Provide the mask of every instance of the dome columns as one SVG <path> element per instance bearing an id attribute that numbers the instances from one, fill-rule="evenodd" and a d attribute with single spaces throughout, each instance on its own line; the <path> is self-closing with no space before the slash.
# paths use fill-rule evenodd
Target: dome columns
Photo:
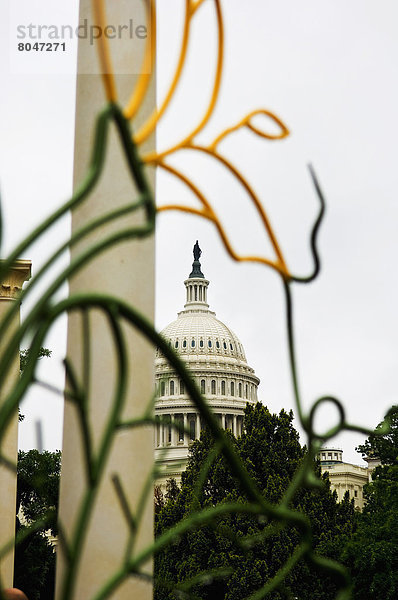
<path id="1" fill-rule="evenodd" d="M 155 431 L 155 449 L 159 449 L 169 447 L 183 447 L 187 448 L 194 440 L 199 439 L 202 428 L 199 414 L 192 411 L 192 408 L 182 409 L 183 410 L 175 409 L 158 415 L 159 419 Z M 215 415 L 218 419 L 220 426 L 225 430 L 231 431 L 235 437 L 239 437 L 242 433 L 243 425 L 243 416 L 240 412 L 233 412 L 227 408 L 220 412 L 215 412 Z"/>
<path id="2" fill-rule="evenodd" d="M 207 289 L 209 284 L 209 280 L 198 278 L 190 278 L 184 281 L 186 289 L 186 302 L 184 306 L 185 309 L 201 309 L 208 310 L 209 306 L 207 302 Z"/>

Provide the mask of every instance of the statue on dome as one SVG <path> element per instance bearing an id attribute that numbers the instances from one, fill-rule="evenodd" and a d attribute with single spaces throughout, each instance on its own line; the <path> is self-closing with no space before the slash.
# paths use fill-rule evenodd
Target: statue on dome
<path id="1" fill-rule="evenodd" d="M 194 260 L 197 261 L 198 261 L 202 253 L 198 243 L 198 240 L 196 240 L 196 242 L 193 248 L 193 252 Z"/>
<path id="2" fill-rule="evenodd" d="M 194 261 L 192 265 L 192 271 L 189 276 L 189 278 L 204 278 L 204 276 L 201 270 L 201 265 L 199 261 L 200 255 L 201 257 L 202 252 L 199 246 L 198 240 L 196 240 L 196 242 L 193 248 L 193 251 Z"/>

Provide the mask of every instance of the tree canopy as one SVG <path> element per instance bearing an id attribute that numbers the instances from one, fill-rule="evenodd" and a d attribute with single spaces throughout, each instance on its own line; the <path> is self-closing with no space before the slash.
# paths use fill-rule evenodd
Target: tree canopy
<path id="1" fill-rule="evenodd" d="M 394 406 L 389 413 L 391 420 L 391 431 L 384 436 L 378 437 L 373 434 L 357 450 L 363 454 L 379 457 L 383 465 L 376 467 L 372 480 L 364 489 L 364 495 L 366 502 L 363 512 L 358 517 L 358 525 L 355 533 L 352 538 L 347 544 L 343 554 L 343 558 L 351 572 L 354 583 L 354 591 L 353 595 L 355 600 L 395 600 L 398 596 L 398 463 L 397 459 L 398 451 L 398 406 Z M 380 429 L 380 424 L 376 429 Z"/>
<path id="2" fill-rule="evenodd" d="M 357 446 L 357 451 L 366 456 L 370 456 L 379 458 L 382 464 L 394 465 L 398 465 L 398 405 L 394 405 L 388 412 L 386 416 L 389 418 L 390 424 L 390 432 L 385 435 L 377 435 L 381 428 L 383 422 L 376 427 L 375 433 L 370 435 L 363 445 Z"/>
<path id="3" fill-rule="evenodd" d="M 28 363 L 30 355 L 30 348 L 20 350 L 19 355 L 20 361 L 19 365 L 20 371 L 20 375 L 22 375 Z M 52 351 L 46 348 L 41 347 L 38 354 L 38 359 L 45 357 L 51 357 Z M 19 422 L 23 421 L 25 417 L 20 411 L 20 409 L 18 409 Z"/>
<path id="4" fill-rule="evenodd" d="M 55 555 L 54 548 L 49 538 L 49 534 L 56 536 L 57 532 L 56 523 L 57 516 L 61 460 L 61 451 L 40 453 L 37 449 L 26 452 L 19 451 L 18 455 L 17 480 L 17 533 L 29 533 L 29 524 L 46 519 L 45 524 L 39 529 L 31 533 L 16 546 L 14 583 L 18 588 L 23 590 L 31 600 L 52 600 L 54 595 Z"/>
<path id="5" fill-rule="evenodd" d="M 20 374 L 22 374 L 29 360 L 30 356 L 30 349 L 28 348 L 20 350 Z M 52 353 L 52 351 L 46 348 L 42 347 L 41 347 L 38 354 L 37 359 L 40 359 L 44 357 L 50 357 Z"/>
<path id="6" fill-rule="evenodd" d="M 157 555 L 155 561 L 155 600 L 170 600 L 177 597 L 226 600 L 239 600 L 248 597 L 263 586 L 289 559 L 301 540 L 299 532 L 289 524 L 283 527 L 244 513 L 232 513 L 219 519 L 211 525 L 190 531 Z M 230 439 L 265 498 L 275 504 L 283 495 L 305 455 L 305 449 L 300 446 L 298 433 L 293 426 L 293 415 L 282 410 L 278 415 L 270 413 L 266 407 L 259 403 L 247 407 L 244 419 L 244 432 L 237 440 L 230 434 Z M 156 523 L 156 535 L 159 535 L 195 510 L 229 502 L 246 503 L 246 496 L 231 474 L 222 455 L 216 453 L 209 467 L 209 458 L 215 450 L 211 434 L 205 429 L 200 439 L 192 444 L 187 469 L 183 474 L 180 490 L 169 495 L 158 513 Z M 350 534 L 354 525 L 354 506 L 348 499 L 338 505 L 336 494 L 331 493 L 329 481 L 325 476 L 322 489 L 302 489 L 294 497 L 291 506 L 305 513 L 311 521 L 315 548 L 331 557 L 338 556 L 341 540 Z M 333 599 L 335 594 L 334 583 L 323 578 L 306 564 L 300 562 L 288 577 L 283 588 L 273 594 L 273 600 L 298 597 L 302 600 Z M 180 596 L 184 589 L 189 591 L 189 596 Z M 179 590 L 178 595 L 172 590 L 176 585 Z M 202 485 L 198 489 L 198 481 L 203 478 Z"/>

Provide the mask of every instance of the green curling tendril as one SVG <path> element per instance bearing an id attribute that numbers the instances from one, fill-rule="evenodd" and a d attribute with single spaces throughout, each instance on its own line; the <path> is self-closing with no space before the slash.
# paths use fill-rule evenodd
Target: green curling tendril
<path id="1" fill-rule="evenodd" d="M 293 306 L 292 287 L 295 283 L 309 284 L 321 271 L 316 239 L 325 213 L 325 201 L 312 167 L 309 171 L 320 202 L 320 209 L 310 236 L 310 248 L 314 263 L 313 272 L 307 276 L 282 277 L 286 303 L 286 325 L 292 382 L 297 414 L 307 436 L 307 455 L 279 504 L 273 506 L 263 497 L 195 383 L 182 360 L 145 317 L 132 307 L 114 297 L 102 294 L 75 295 L 57 303 L 54 299 L 62 284 L 98 255 L 125 240 L 145 238 L 154 232 L 156 211 L 154 200 L 127 121 L 119 107 L 112 103 L 107 105 L 97 118 L 91 159 L 85 179 L 73 196 L 20 243 L 0 265 L 0 278 L 4 277 L 18 257 L 49 230 L 65 214 L 81 205 L 95 189 L 105 163 L 109 126 L 112 122 L 116 127 L 132 180 L 138 192 L 138 199 L 89 222 L 58 247 L 21 294 L 21 300 L 27 298 L 58 258 L 94 232 L 113 222 L 122 222 L 118 231 L 108 234 L 73 258 L 71 262 L 47 287 L 40 300 L 31 310 L 0 356 L 0 376 L 4 381 L 25 335 L 32 340 L 27 364 L 22 376 L 0 406 L 0 460 L 14 471 L 16 467 L 2 456 L 1 443 L 7 428 L 30 386 L 37 381 L 35 373 L 38 356 L 46 335 L 56 320 L 64 313 L 79 312 L 82 316 L 84 341 L 90 338 L 90 310 L 100 311 L 106 316 L 117 359 L 117 375 L 111 412 L 99 443 L 94 448 L 89 425 L 89 395 L 90 345 L 84 342 L 84 368 L 83 383 L 79 380 L 70 363 L 66 359 L 67 388 L 64 398 L 76 406 L 84 450 L 86 490 L 78 510 L 77 526 L 67 542 L 63 524 L 59 522 L 59 544 L 65 554 L 67 564 L 60 600 L 70 600 L 74 594 L 78 565 L 113 440 L 119 431 L 155 423 L 153 412 L 154 398 L 149 399 L 147 409 L 141 416 L 129 421 L 123 421 L 122 412 L 125 401 L 128 364 L 123 324 L 133 327 L 161 351 L 183 382 L 192 401 L 214 437 L 216 450 L 209 456 L 207 470 L 218 452 L 222 452 L 232 472 L 247 495 L 247 503 L 232 503 L 219 505 L 199 511 L 193 506 L 189 516 L 155 539 L 152 544 L 140 551 L 134 549 L 146 503 L 152 501 L 155 467 L 143 487 L 139 503 L 134 514 L 119 478 L 113 477 L 115 493 L 126 522 L 127 538 L 123 562 L 93 600 L 106 600 L 131 576 L 149 578 L 142 568 L 148 560 L 183 534 L 232 513 L 243 513 L 264 517 L 273 526 L 262 534 L 263 540 L 287 526 L 298 528 L 302 540 L 283 567 L 260 589 L 250 596 L 248 600 L 258 600 L 268 597 L 277 589 L 283 590 L 283 582 L 298 562 L 304 560 L 316 569 L 329 574 L 339 588 L 336 600 L 348 600 L 352 591 L 347 571 L 341 565 L 314 553 L 311 528 L 308 518 L 303 514 L 290 508 L 291 501 L 299 489 L 321 484 L 313 475 L 313 461 L 321 445 L 341 431 L 348 430 L 369 434 L 371 430 L 347 423 L 342 402 L 331 396 L 319 398 L 313 404 L 308 414 L 303 412 L 298 380 L 293 322 Z M 317 410 L 325 402 L 334 403 L 340 415 L 339 423 L 321 435 L 314 430 L 314 418 Z M 144 210 L 145 220 L 140 227 L 124 227 L 122 218 L 138 210 Z M 0 326 L 0 337 L 6 336 L 20 305 L 14 302 Z M 163 582 L 166 587 L 185 593 L 200 580 L 196 578 L 178 586 L 170 582 Z M 46 526 L 45 520 L 31 525 L 23 536 Z M 12 541 L 0 550 L 0 559 L 12 548 Z M 383 436 L 388 430 L 388 419 L 376 433 Z M 206 470 L 197 484 L 199 492 L 206 478 Z M 227 572 L 208 572 L 212 576 L 226 576 Z"/>

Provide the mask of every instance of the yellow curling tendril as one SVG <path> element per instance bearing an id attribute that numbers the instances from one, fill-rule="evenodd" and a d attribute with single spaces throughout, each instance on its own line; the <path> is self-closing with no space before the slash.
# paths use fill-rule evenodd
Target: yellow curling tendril
<path id="1" fill-rule="evenodd" d="M 150 83 L 155 64 L 156 48 L 156 9 L 154 0 L 145 0 L 147 19 L 147 23 L 149 23 L 149 30 L 145 48 L 141 71 L 141 73 L 128 103 L 124 111 L 125 118 L 129 120 L 133 119 L 140 107 L 144 99 Z M 153 129 L 149 131 L 148 136 L 152 131 Z"/>
<path id="2" fill-rule="evenodd" d="M 155 110 L 134 137 L 135 143 L 140 144 L 147 139 L 154 130 L 156 126 L 168 107 L 171 101 L 180 79 L 185 62 L 188 44 L 191 19 L 190 16 L 190 0 L 185 0 L 185 16 L 182 41 L 178 62 L 170 87 L 159 109 Z M 131 117 L 130 113 L 126 108 L 125 116 L 130 119 Z M 156 44 L 156 39 L 154 43 Z"/>
<path id="3" fill-rule="evenodd" d="M 217 147 L 228 135 L 242 128 L 247 128 L 257 135 L 269 140 L 281 140 L 289 135 L 289 131 L 285 124 L 273 113 L 265 109 L 257 109 L 248 114 L 236 124 L 223 130 L 208 146 L 195 144 L 195 137 L 203 130 L 213 114 L 219 96 L 224 54 L 224 24 L 220 0 L 212 0 L 215 10 L 217 25 L 217 61 L 210 99 L 204 114 L 188 135 L 171 147 L 160 152 L 150 152 L 142 157 L 143 162 L 160 167 L 172 174 L 183 182 L 201 202 L 203 208 L 199 210 L 184 205 L 170 205 L 159 207 L 159 211 L 177 210 L 201 216 L 213 222 L 229 255 L 236 261 L 258 262 L 274 269 L 288 280 L 290 275 L 279 244 L 268 217 L 257 195 L 247 180 L 233 164 L 218 152 Z M 220 221 L 205 196 L 188 177 L 164 162 L 167 157 L 183 149 L 193 150 L 210 155 L 230 172 L 243 188 L 256 209 L 276 255 L 276 261 L 260 256 L 242 256 L 236 253 Z M 180 80 L 186 61 L 192 21 L 200 8 L 207 0 L 185 0 L 185 13 L 181 44 L 177 65 L 167 92 L 159 108 L 153 112 L 133 137 L 134 143 L 139 146 L 151 135 L 171 103 Z M 145 49 L 142 72 L 135 86 L 129 101 L 124 111 L 124 116 L 130 120 L 136 115 L 141 106 L 149 86 L 153 71 L 156 46 L 156 13 L 154 0 L 145 0 L 147 15 L 151 22 L 150 32 Z M 269 117 L 278 125 L 280 131 L 274 134 L 261 130 L 251 120 L 258 115 Z M 105 13 L 103 0 L 93 0 L 94 15 L 100 27 L 105 25 Z M 98 41 L 100 49 L 100 57 L 103 65 L 111 65 L 108 43 L 102 36 Z M 103 77 L 108 99 L 112 99 L 110 91 L 115 88 L 113 77 L 106 73 Z"/>
<path id="4" fill-rule="evenodd" d="M 253 133 L 270 140 L 279 140 L 288 136 L 290 132 L 283 122 L 273 113 L 264 109 L 259 109 L 251 112 L 247 115 L 235 125 L 222 131 L 215 139 L 209 147 L 209 149 L 215 150 L 219 143 L 227 136 L 231 133 L 236 131 L 243 127 L 249 128 Z M 264 115 L 271 118 L 278 124 L 281 130 L 279 134 L 270 134 L 262 131 L 257 127 L 254 126 L 250 121 L 253 117 L 259 115 Z"/>
<path id="5" fill-rule="evenodd" d="M 240 262 L 254 262 L 266 265 L 274 269 L 285 278 L 290 278 L 283 260 L 275 262 L 264 257 L 258 256 L 241 256 L 235 252 L 223 227 L 220 221 L 216 215 L 211 205 L 204 195 L 194 183 L 187 177 L 176 169 L 164 163 L 158 165 L 163 169 L 172 174 L 182 181 L 194 194 L 202 204 L 204 208 L 200 210 L 184 205 L 166 205 L 158 208 L 159 212 L 174 210 L 185 212 L 200 216 L 209 220 L 215 225 L 226 250 L 233 260 Z"/>
<path id="6" fill-rule="evenodd" d="M 101 35 L 97 45 L 102 74 L 106 96 L 109 102 L 117 103 L 117 92 L 111 57 L 110 53 L 109 42 L 105 35 Z M 92 0 L 92 10 L 95 24 L 99 26 L 104 31 L 106 24 L 106 13 L 104 0 Z"/>
<path id="7" fill-rule="evenodd" d="M 218 98 L 220 87 L 222 73 L 224 52 L 224 30 L 222 13 L 220 4 L 220 0 L 212 0 L 216 11 L 218 36 L 217 65 L 210 100 L 204 115 L 197 125 L 194 127 L 190 133 L 176 144 L 160 153 L 154 152 L 144 155 L 143 160 L 146 162 L 151 162 L 165 157 L 190 144 L 194 138 L 205 126 L 208 122 L 214 110 Z M 195 4 L 187 0 L 183 39 L 180 57 L 172 84 L 161 110 L 163 114 L 172 99 L 184 65 L 185 64 L 189 38 L 189 30 L 192 19 L 197 9 L 202 3 L 195 7 Z M 147 138 L 146 123 L 143 128 L 137 132 L 134 138 L 134 142 L 139 145 Z M 160 117 L 157 115 L 152 117 L 152 128 L 156 125 Z"/>

